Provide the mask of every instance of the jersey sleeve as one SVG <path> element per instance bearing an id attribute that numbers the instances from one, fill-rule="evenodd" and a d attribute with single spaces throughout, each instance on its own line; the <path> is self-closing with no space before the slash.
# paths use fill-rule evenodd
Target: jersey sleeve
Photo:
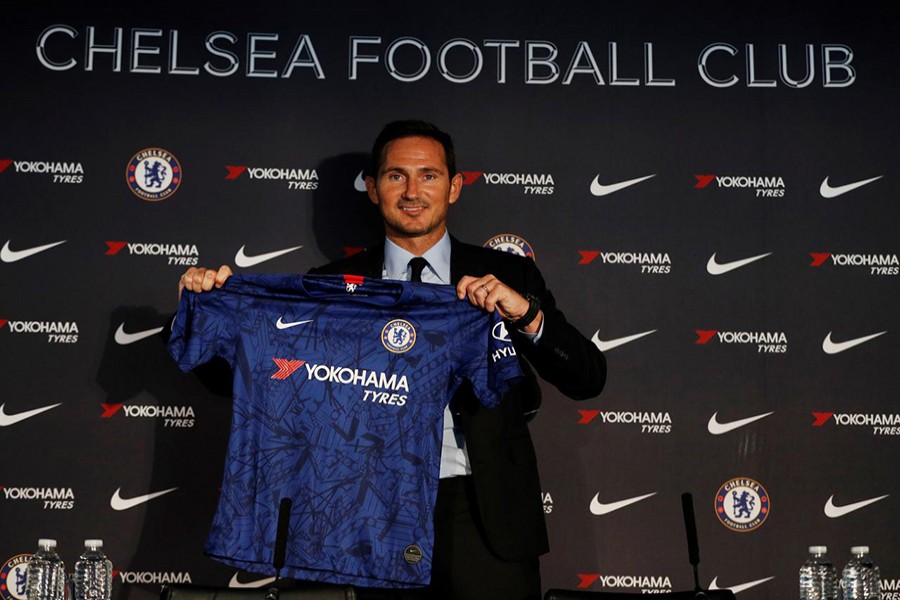
<path id="1" fill-rule="evenodd" d="M 216 356 L 224 357 L 233 367 L 234 339 L 237 329 L 237 311 L 228 301 L 229 295 L 221 289 L 200 294 L 186 291 L 182 295 L 172 327 L 172 332 L 168 344 L 168 351 L 183 372 L 187 372 L 199 365 L 207 362 Z"/>
<path id="2" fill-rule="evenodd" d="M 458 374 L 471 382 L 474 393 L 481 403 L 489 408 L 496 406 L 510 386 L 523 376 L 516 350 L 498 313 L 485 314 L 481 311 L 476 311 L 474 320 L 470 316 L 462 329 L 465 334 L 461 343 L 457 348 L 461 368 Z"/>

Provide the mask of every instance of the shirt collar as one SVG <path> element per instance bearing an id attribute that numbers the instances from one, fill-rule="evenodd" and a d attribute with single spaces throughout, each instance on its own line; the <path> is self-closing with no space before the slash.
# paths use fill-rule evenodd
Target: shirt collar
<path id="1" fill-rule="evenodd" d="M 444 234 L 438 242 L 422 255 L 429 263 L 423 275 L 423 281 L 437 283 L 450 284 L 450 263 L 451 243 L 449 234 L 446 230 Z M 389 239 L 385 237 L 383 278 L 391 280 L 409 280 L 408 263 L 415 255 L 400 247 Z"/>

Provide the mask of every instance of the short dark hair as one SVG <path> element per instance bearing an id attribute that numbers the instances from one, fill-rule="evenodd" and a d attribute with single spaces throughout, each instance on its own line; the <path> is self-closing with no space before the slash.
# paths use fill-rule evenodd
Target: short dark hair
<path id="1" fill-rule="evenodd" d="M 376 179 L 384 160 L 384 150 L 388 143 L 397 139 L 409 137 L 426 137 L 434 140 L 441 144 L 444 150 L 447 169 L 450 177 L 456 176 L 455 150 L 451 136 L 433 124 L 420 120 L 403 120 L 392 122 L 386 125 L 378 135 L 373 146 L 367 175 Z"/>

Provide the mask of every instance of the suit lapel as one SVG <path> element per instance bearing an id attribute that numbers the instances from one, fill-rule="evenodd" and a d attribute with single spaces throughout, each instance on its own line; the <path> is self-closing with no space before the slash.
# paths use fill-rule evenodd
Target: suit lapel
<path id="1" fill-rule="evenodd" d="M 363 257 L 366 259 L 362 266 L 362 271 L 361 275 L 373 279 L 382 279 L 384 263 L 384 246 L 382 244 L 374 248 L 365 250 Z"/>
<path id="2" fill-rule="evenodd" d="M 454 237 L 450 236 L 451 243 L 450 270 L 451 284 L 455 285 L 465 274 L 468 262 L 466 257 L 465 246 Z"/>

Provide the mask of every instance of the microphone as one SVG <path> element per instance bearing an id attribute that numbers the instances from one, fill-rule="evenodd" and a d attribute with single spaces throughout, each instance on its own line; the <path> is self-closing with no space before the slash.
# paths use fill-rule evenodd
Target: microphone
<path id="1" fill-rule="evenodd" d="M 282 498 L 279 505 L 278 518 L 273 561 L 273 565 L 276 570 L 276 579 L 275 584 L 267 590 L 265 600 L 279 600 L 279 591 L 276 586 L 280 576 L 280 572 L 284 565 L 285 561 L 286 549 L 292 504 L 291 498 Z"/>
<path id="2" fill-rule="evenodd" d="M 701 593 L 704 591 L 700 585 L 699 580 L 698 565 L 700 561 L 698 539 L 693 507 L 692 496 L 690 493 L 683 493 L 681 497 L 685 528 L 688 545 L 689 561 L 693 567 L 695 586 L 695 591 Z"/>

